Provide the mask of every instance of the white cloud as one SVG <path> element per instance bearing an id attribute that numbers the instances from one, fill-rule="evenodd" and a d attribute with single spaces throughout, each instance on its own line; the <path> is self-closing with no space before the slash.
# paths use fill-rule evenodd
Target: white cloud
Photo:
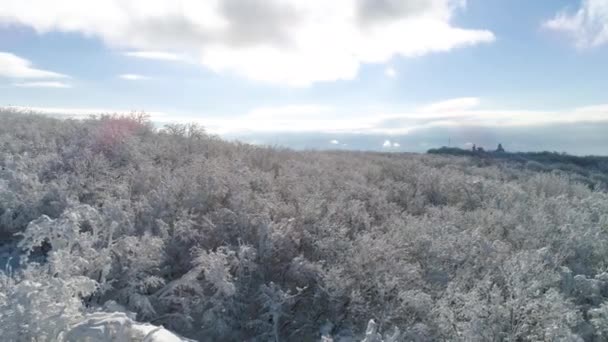
<path id="1" fill-rule="evenodd" d="M 0 77 L 31 79 L 44 79 L 63 78 L 67 78 L 67 76 L 59 73 L 35 68 L 30 61 L 8 52 L 0 52 Z M 0 18 L 2 13 L 1 7 L 4 5 L 0 4 Z"/>
<path id="2" fill-rule="evenodd" d="M 395 68 L 391 66 L 390 66 L 385 69 L 385 75 L 390 78 L 394 78 L 397 77 L 397 72 Z"/>
<path id="3" fill-rule="evenodd" d="M 166 61 L 184 61 L 186 57 L 172 53 L 160 51 L 133 51 L 131 52 L 125 52 L 124 55 L 130 57 L 145 59 L 157 60 Z"/>
<path id="4" fill-rule="evenodd" d="M 382 145 L 383 148 L 399 148 L 401 146 L 400 143 L 396 142 L 392 142 L 389 140 L 385 140 L 383 144 Z"/>
<path id="5" fill-rule="evenodd" d="M 338 109 L 324 106 L 306 105 L 255 109 L 244 115 L 228 118 L 206 118 L 199 121 L 203 126 L 209 127 L 209 131 L 219 134 L 253 132 L 263 133 L 280 132 L 311 132 L 376 134 L 395 135 L 406 134 L 412 131 L 434 127 L 519 127 L 584 122 L 608 122 L 608 105 L 589 106 L 558 111 L 545 111 L 521 109 L 479 109 L 480 100 L 476 98 L 461 98 L 441 101 L 404 112 L 384 113 L 373 112 L 367 113 L 354 113 L 348 110 L 346 115 Z M 400 147 L 393 145 L 393 141 L 389 141 L 392 147 Z"/>
<path id="6" fill-rule="evenodd" d="M 407 112 L 380 113 L 376 112 L 358 113 L 347 110 L 346 114 L 335 108 L 327 106 L 310 104 L 257 108 L 244 114 L 230 117 L 221 117 L 197 113 L 193 115 L 174 113 L 165 113 L 157 111 L 147 111 L 153 121 L 161 123 L 176 122 L 186 123 L 191 122 L 201 123 L 210 133 L 224 135 L 235 135 L 251 133 L 286 133 L 381 134 L 387 137 L 387 148 L 399 148 L 401 144 L 392 137 L 434 127 L 491 128 L 544 126 L 556 124 L 573 124 L 586 122 L 601 123 L 608 123 L 608 103 L 556 111 L 544 111 L 512 108 L 508 109 L 483 109 L 473 105 L 481 101 L 454 99 L 415 108 Z M 47 114 L 75 116 L 87 116 L 92 114 L 113 113 L 130 113 L 130 110 L 79 108 L 12 107 L 22 110 L 32 110 Z M 336 139 L 328 142 L 333 145 L 344 145 Z"/>
<path id="7" fill-rule="evenodd" d="M 560 32 L 564 33 L 572 39 L 579 48 L 594 47 L 608 43 L 608 1 L 604 0 L 582 0 L 581 4 L 579 9 L 572 13 L 565 10 L 561 11 L 553 18 L 543 23 L 543 27 Z"/>
<path id="8" fill-rule="evenodd" d="M 149 80 L 150 78 L 150 77 L 142 75 L 136 74 L 122 74 L 118 76 L 118 77 L 124 80 L 134 81 L 143 80 Z"/>
<path id="9" fill-rule="evenodd" d="M 464 97 L 462 98 L 458 98 L 437 102 L 421 108 L 421 111 L 426 112 L 451 112 L 464 110 L 471 109 L 477 107 L 480 103 L 480 99 L 475 97 Z"/>
<path id="10" fill-rule="evenodd" d="M 69 84 L 63 82 L 51 81 L 38 81 L 36 82 L 26 82 L 16 83 L 12 84 L 16 87 L 27 88 L 69 88 L 73 87 Z"/>
<path id="11" fill-rule="evenodd" d="M 335 139 L 334 139 L 330 141 L 330 144 L 337 145 L 339 144 L 339 141 Z"/>
<path id="12" fill-rule="evenodd" d="M 136 50 L 126 54 L 133 57 L 174 60 L 192 59 L 217 72 L 232 72 L 252 79 L 296 86 L 305 86 L 315 82 L 355 79 L 362 64 L 384 63 L 396 56 L 410 57 L 451 50 L 455 48 L 491 42 L 495 39 L 493 33 L 486 30 L 466 29 L 455 26 L 452 22 L 453 12 L 464 7 L 462 0 L 419 0 L 413 1 L 391 0 L 211 0 L 207 1 L 193 0 L 55 0 L 3 0 L 0 4 L 0 22 L 16 23 L 30 26 L 39 32 L 59 31 L 66 32 L 79 32 L 85 35 L 98 37 L 114 48 Z"/>
<path id="13" fill-rule="evenodd" d="M 254 109 L 247 114 L 247 117 L 253 120 L 278 120 L 289 119 L 308 118 L 306 119 L 315 118 L 319 119 L 324 118 L 328 115 L 326 114 L 330 114 L 335 110 L 332 107 L 312 104 L 304 104 L 302 105 L 292 105 L 273 107 L 263 107 Z"/>
<path id="14" fill-rule="evenodd" d="M 405 134 L 413 130 L 434 127 L 519 127 L 584 122 L 608 122 L 608 105 L 599 105 L 582 107 L 557 111 L 545 111 L 521 109 L 482 109 L 478 108 L 480 101 L 476 98 L 463 98 L 443 101 L 416 109 L 407 113 L 399 113 L 376 115 L 377 120 L 364 130 L 365 132 L 387 134 Z"/>
<path id="15" fill-rule="evenodd" d="M 221 134 L 235 132 L 307 132 L 332 131 L 336 128 L 345 129 L 357 129 L 360 124 L 355 120 L 348 121 L 336 116 L 336 109 L 328 106 L 306 104 L 285 106 L 256 108 L 243 115 L 230 118 L 209 118 L 200 120 L 201 124 L 205 125 L 210 131 Z"/>

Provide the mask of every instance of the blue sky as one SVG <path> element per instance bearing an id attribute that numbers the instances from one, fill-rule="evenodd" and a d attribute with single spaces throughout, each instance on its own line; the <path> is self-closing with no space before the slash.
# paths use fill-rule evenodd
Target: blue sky
<path id="1" fill-rule="evenodd" d="M 79 1 L 75 0 L 3 0 L 0 4 L 0 105 L 31 108 L 48 113 L 73 116 L 101 112 L 146 110 L 156 122 L 201 122 L 210 132 L 251 142 L 287 145 L 300 148 L 344 148 L 421 151 L 447 141 L 462 148 L 472 143 L 492 145 L 499 142 L 520 150 L 557 149 L 580 154 L 608 154 L 606 133 L 608 118 L 608 0 L 537 1 L 521 0 L 337 0 L 330 2 L 319 0 L 180 0 Z"/>

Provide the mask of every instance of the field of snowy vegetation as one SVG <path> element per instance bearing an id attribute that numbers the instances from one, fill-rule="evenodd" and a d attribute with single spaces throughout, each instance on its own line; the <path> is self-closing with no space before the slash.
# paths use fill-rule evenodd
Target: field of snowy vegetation
<path id="1" fill-rule="evenodd" d="M 467 156 L 296 151 L 228 142 L 209 135 L 196 125 L 172 125 L 158 130 L 142 115 L 101 117 L 82 120 L 62 120 L 20 113 L 0 112 L 0 341 L 367 341 L 608 341 L 608 195 L 601 171 L 588 178 L 564 169 L 533 168 L 526 164 Z"/>

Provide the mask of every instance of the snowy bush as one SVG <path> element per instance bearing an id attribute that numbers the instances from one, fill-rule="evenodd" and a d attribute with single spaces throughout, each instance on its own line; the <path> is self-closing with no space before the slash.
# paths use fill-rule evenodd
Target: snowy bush
<path id="1" fill-rule="evenodd" d="M 144 116 L 117 116 L 63 121 L 19 113 L 0 113 L 0 238 L 6 250 L 19 249 L 21 256 L 10 261 L 0 277 L 0 330 L 3 341 L 43 341 L 119 339 L 151 340 L 163 334 L 182 335 L 196 340 L 299 341 L 489 341 L 602 341 L 608 334 L 608 194 L 597 184 L 606 174 L 583 175 L 580 169 L 561 165 L 558 173 L 542 167 L 464 157 L 338 152 L 297 152 L 222 141 L 195 125 L 172 125 L 156 132 Z M 15 252 L 11 252 L 1 258 L 4 264 Z"/>

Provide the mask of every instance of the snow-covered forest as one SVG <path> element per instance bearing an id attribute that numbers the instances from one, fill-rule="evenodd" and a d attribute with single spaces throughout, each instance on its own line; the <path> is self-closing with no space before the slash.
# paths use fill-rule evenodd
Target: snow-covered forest
<path id="1" fill-rule="evenodd" d="M 195 125 L 171 125 L 157 130 L 144 115 L 98 117 L 84 120 L 60 120 L 42 116 L 5 112 L 0 113 L 0 262 L 0 335 L 2 341 L 77 341 L 87 334 L 84 330 L 109 317 L 127 323 L 105 334 L 115 334 L 126 325 L 139 328 L 131 340 L 154 341 L 152 330 L 162 328 L 170 340 L 227 341 L 608 341 L 608 194 L 602 180 L 581 182 L 581 175 L 562 170 L 535 169 L 515 163 L 481 161 L 473 157 L 431 155 L 295 151 L 222 141 Z"/>

